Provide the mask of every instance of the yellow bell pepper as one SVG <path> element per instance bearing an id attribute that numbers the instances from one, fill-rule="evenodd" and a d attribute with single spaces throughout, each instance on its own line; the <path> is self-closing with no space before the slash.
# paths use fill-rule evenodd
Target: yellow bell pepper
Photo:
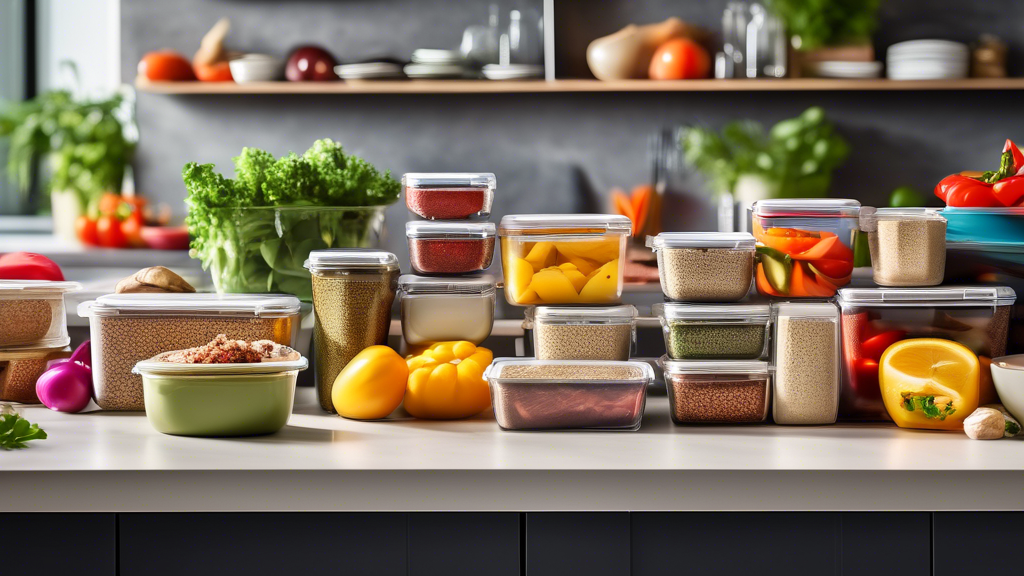
<path id="1" fill-rule="evenodd" d="M 387 346 L 377 345 L 365 348 L 351 360 L 337 377 L 332 387 L 332 401 L 336 411 L 343 417 L 355 419 L 378 419 L 385 418 L 401 404 L 405 392 L 408 375 L 408 366 L 399 354 Z"/>
<path id="2" fill-rule="evenodd" d="M 483 372 L 493 359 L 492 351 L 479 347 L 467 341 L 436 343 L 421 354 L 407 357 L 409 374 L 404 404 L 406 410 L 414 417 L 428 419 L 457 419 L 470 417 L 481 412 L 490 406 L 489 386 L 483 378 Z"/>
<path id="3" fill-rule="evenodd" d="M 952 430 L 962 430 L 964 420 L 978 407 L 979 397 L 980 367 L 979 359 L 971 350 L 959 343 L 943 339 L 921 338 L 902 340 L 888 347 L 879 361 L 879 376 L 882 398 L 889 415 L 898 426 L 905 428 Z"/>

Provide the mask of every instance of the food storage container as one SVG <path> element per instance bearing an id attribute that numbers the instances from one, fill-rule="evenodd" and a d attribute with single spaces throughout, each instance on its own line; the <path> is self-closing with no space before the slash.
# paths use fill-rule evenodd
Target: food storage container
<path id="1" fill-rule="evenodd" d="M 292 295 L 278 295 L 183 293 L 136 293 L 106 295 L 79 305 L 78 316 L 89 318 L 94 395 L 97 405 L 106 410 L 145 410 L 142 377 L 131 372 L 135 364 L 162 352 L 205 345 L 222 333 L 231 339 L 252 340 L 270 340 L 285 345 L 292 345 L 297 335 L 300 317 L 300 301 Z"/>
<path id="2" fill-rule="evenodd" d="M 860 218 L 860 230 L 867 234 L 875 283 L 884 286 L 933 286 L 942 283 L 945 269 L 946 251 L 946 221 L 937 210 L 925 208 L 882 208 L 862 207 Z"/>
<path id="3" fill-rule="evenodd" d="M 991 374 L 996 392 L 1000 401 L 1009 412 L 1019 420 L 1024 421 L 1024 354 L 993 358 L 991 362 Z"/>
<path id="4" fill-rule="evenodd" d="M 839 309 L 830 301 L 816 302 L 781 302 L 773 305 L 774 333 L 774 356 L 775 370 L 773 386 L 773 419 L 778 424 L 794 424 L 801 425 L 830 424 L 836 422 L 840 391 L 840 344 Z"/>
<path id="5" fill-rule="evenodd" d="M 770 305 L 753 303 L 711 304 L 657 303 L 652 306 L 652 314 L 658 316 L 663 327 L 667 356 L 672 359 L 742 359 L 755 360 L 767 355 L 771 312 Z"/>
<path id="6" fill-rule="evenodd" d="M 748 233 L 703 232 L 673 232 L 647 238 L 646 243 L 657 255 L 662 290 L 669 299 L 680 301 L 707 302 L 731 302 L 739 300 L 746 296 L 750 289 L 755 257 L 755 238 Z"/>
<path id="7" fill-rule="evenodd" d="M 25 403 L 39 403 L 36 391 L 36 382 L 40 375 L 47 370 L 48 363 L 53 360 L 71 357 L 71 351 L 69 347 L 52 349 L 27 349 L 0 351 L 0 401 L 7 401 Z"/>
<path id="8" fill-rule="evenodd" d="M 533 307 L 526 310 L 526 325 L 533 330 L 533 344 L 536 357 L 541 360 L 628 360 L 636 337 L 636 308 L 630 304 L 604 307 L 577 307 L 547 306 Z"/>
<path id="9" fill-rule="evenodd" d="M 839 291 L 838 303 L 841 308 L 843 375 L 843 388 L 841 413 L 844 418 L 887 419 L 879 388 L 878 363 L 886 349 L 896 342 L 908 338 L 939 338 L 955 341 L 966 346 L 979 356 L 985 373 L 992 358 L 1006 354 L 1008 331 L 1011 319 L 1011 307 L 1015 301 L 1015 292 L 1007 286 L 942 286 L 918 288 L 846 288 Z"/>
<path id="10" fill-rule="evenodd" d="M 621 298 L 626 245 L 632 224 L 626 216 L 616 215 L 580 214 L 576 215 L 509 215 L 502 218 L 499 226 L 505 297 L 511 305 L 573 304 L 616 304 Z"/>
<path id="11" fill-rule="evenodd" d="M 382 250 L 362 249 L 313 250 L 304 266 L 312 273 L 313 302 L 315 318 L 313 341 L 315 353 L 314 376 L 319 404 L 326 411 L 333 412 L 332 388 L 336 377 L 354 356 L 368 346 L 386 344 L 390 328 L 391 309 L 396 294 L 397 282 L 400 273 L 398 259 L 394 254 Z"/>
<path id="12" fill-rule="evenodd" d="M 727 423 L 749 423 L 762 422 L 767 419 L 770 396 L 770 371 L 768 363 L 763 361 L 712 360 L 682 361 L 663 356 L 659 363 L 664 370 L 672 420 L 678 424 Z"/>
<path id="13" fill-rule="evenodd" d="M 495 225 L 490 222 L 422 221 L 411 221 L 406 224 L 406 231 L 412 268 L 415 272 L 423 274 L 462 274 L 482 271 L 489 267 L 492 260 L 495 243 Z"/>
<path id="14" fill-rule="evenodd" d="M 574 429 L 605 429 L 636 430 L 640 427 L 645 403 L 647 386 L 654 381 L 654 372 L 650 365 L 644 362 L 569 360 L 544 360 L 517 358 L 499 358 L 494 361 L 484 375 L 489 384 L 495 417 L 500 427 L 507 430 Z"/>
<path id="15" fill-rule="evenodd" d="M 76 282 L 65 282 L 34 280 L 0 280 L 0 349 L 10 350 L 16 348 L 58 348 L 66 346 L 71 342 L 67 330 L 64 297 L 65 293 L 80 290 L 82 286 Z"/>
<path id="16" fill-rule="evenodd" d="M 987 244 L 1019 245 L 1024 242 L 1024 207 L 947 207 L 941 209 L 941 214 L 947 221 L 947 231 L 946 238 L 948 242 L 979 242 Z"/>
<path id="17" fill-rule="evenodd" d="M 755 285 L 759 293 L 766 296 L 825 298 L 833 296 L 837 289 L 849 283 L 854 265 L 854 248 L 858 232 L 860 204 L 856 200 L 840 199 L 772 199 L 755 202 L 751 208 L 753 234 L 758 243 Z"/>
<path id="18" fill-rule="evenodd" d="M 216 437 L 272 434 L 283 428 L 291 414 L 298 372 L 307 368 L 307 359 L 301 357 L 255 363 L 206 364 L 182 364 L 159 360 L 162 354 L 134 365 L 133 373 L 141 375 L 145 393 L 145 406 L 147 417 L 153 427 L 160 432 L 174 435 Z"/>
<path id="19" fill-rule="evenodd" d="M 413 213 L 425 219 L 464 219 L 472 217 L 486 218 L 490 213 L 496 182 L 494 174 L 490 173 L 408 173 L 403 175 L 402 182 L 407 207 Z"/>
<path id="20" fill-rule="evenodd" d="M 415 346 L 440 342 L 465 340 L 478 345 L 490 335 L 493 323 L 495 304 L 495 280 L 490 275 L 463 277 L 426 277 L 403 274 L 398 281 L 403 336 L 407 344 Z"/>

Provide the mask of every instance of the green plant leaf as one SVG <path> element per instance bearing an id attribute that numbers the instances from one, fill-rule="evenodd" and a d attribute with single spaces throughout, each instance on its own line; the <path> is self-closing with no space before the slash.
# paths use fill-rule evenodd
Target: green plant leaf
<path id="1" fill-rule="evenodd" d="M 0 415 L 0 448 L 7 450 L 25 448 L 28 441 L 46 439 L 48 435 L 37 425 L 32 423 L 16 414 L 7 414 L 5 415 Z"/>

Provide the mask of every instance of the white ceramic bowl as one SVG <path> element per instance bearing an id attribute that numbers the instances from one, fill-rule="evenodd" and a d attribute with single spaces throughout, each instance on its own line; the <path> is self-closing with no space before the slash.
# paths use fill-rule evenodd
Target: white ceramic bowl
<path id="1" fill-rule="evenodd" d="M 1019 420 L 1024 420 L 1024 354 L 994 358 L 991 363 L 991 372 L 996 390 L 1002 403 L 1009 412 Z"/>
<path id="2" fill-rule="evenodd" d="M 239 58 L 229 61 L 229 67 L 234 81 L 241 84 L 246 83 L 272 81 L 280 79 L 283 72 L 283 62 L 278 58 L 269 55 L 259 54 L 247 54 Z"/>

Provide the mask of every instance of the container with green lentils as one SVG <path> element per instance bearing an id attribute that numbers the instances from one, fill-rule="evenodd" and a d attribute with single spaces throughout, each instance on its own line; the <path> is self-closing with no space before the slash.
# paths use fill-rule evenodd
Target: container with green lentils
<path id="1" fill-rule="evenodd" d="M 636 308 L 630 305 L 595 307 L 540 306 L 527 309 L 525 325 L 533 330 L 534 351 L 537 358 L 543 360 L 610 360 L 627 361 L 636 336 Z"/>
<path id="2" fill-rule="evenodd" d="M 831 424 L 836 421 L 841 390 L 839 308 L 830 301 L 815 302 L 781 302 L 774 304 L 774 353 L 775 375 L 773 390 L 773 419 L 777 424 L 792 425 L 816 425 Z"/>
<path id="3" fill-rule="evenodd" d="M 672 359 L 688 360 L 707 359 L 730 359 L 753 360 L 765 357 L 768 351 L 771 305 L 754 303 L 701 304 L 678 303 L 671 302 L 652 305 L 652 313 L 659 317 L 662 325 L 668 357 Z"/>
<path id="4" fill-rule="evenodd" d="M 76 282 L 33 280 L 0 280 L 0 350 L 25 349 L 60 348 L 68 345 L 70 341 L 67 330 L 64 294 L 80 290 L 82 286 Z"/>
<path id="5" fill-rule="evenodd" d="M 386 344 L 389 333 L 392 305 L 396 295 L 400 271 L 397 256 L 386 251 L 371 249 L 330 249 L 312 251 L 304 266 L 311 271 L 315 322 L 313 334 L 313 345 L 315 357 L 314 372 L 318 400 L 321 408 L 329 412 L 335 412 L 332 396 L 334 382 L 338 375 L 357 353 L 370 346 Z"/>
<path id="6" fill-rule="evenodd" d="M 678 361 L 665 356 L 659 362 L 664 371 L 670 406 L 670 413 L 673 421 L 678 424 L 729 424 L 762 422 L 767 419 L 771 384 L 769 363 L 762 361 Z"/>
<path id="7" fill-rule="evenodd" d="M 670 232 L 647 238 L 646 245 L 656 252 L 663 293 L 671 300 L 697 302 L 734 302 L 742 299 L 748 294 L 753 276 L 756 243 L 754 237 L 747 233 L 703 232 Z"/>

